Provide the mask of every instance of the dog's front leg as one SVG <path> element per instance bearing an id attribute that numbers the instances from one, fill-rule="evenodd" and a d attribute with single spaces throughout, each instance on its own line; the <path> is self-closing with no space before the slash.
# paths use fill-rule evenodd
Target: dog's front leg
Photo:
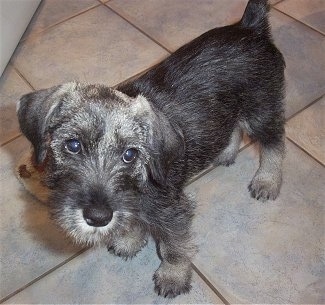
<path id="1" fill-rule="evenodd" d="M 134 257 L 147 243 L 147 234 L 145 229 L 140 225 L 135 225 L 132 227 L 132 231 L 129 231 L 119 236 L 115 236 L 111 241 L 107 247 L 109 252 L 122 258 L 126 260 Z"/>
<path id="2" fill-rule="evenodd" d="M 189 292 L 191 288 L 192 269 L 190 260 L 195 252 L 194 247 L 188 242 L 178 240 L 159 241 L 157 244 L 157 248 L 158 254 L 161 260 L 161 264 L 154 274 L 153 279 L 155 283 L 155 290 L 159 295 L 170 298 L 176 297 L 177 295 Z"/>
<path id="3" fill-rule="evenodd" d="M 197 248 L 193 241 L 191 229 L 194 212 L 195 204 L 183 194 L 178 197 L 175 203 L 175 196 L 168 201 L 172 203 L 168 206 L 165 205 L 163 209 L 159 209 L 159 216 L 156 217 L 155 228 L 152 233 L 156 243 L 158 256 L 161 260 L 161 264 L 154 274 L 153 278 L 155 285 L 155 290 L 159 295 L 170 298 L 176 297 L 177 295 L 189 292 L 191 285 L 192 272 L 191 261 L 197 251 Z"/>

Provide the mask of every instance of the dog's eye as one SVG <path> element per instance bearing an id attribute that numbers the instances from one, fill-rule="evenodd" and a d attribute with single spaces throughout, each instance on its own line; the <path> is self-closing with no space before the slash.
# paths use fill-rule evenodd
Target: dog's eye
<path id="1" fill-rule="evenodd" d="M 127 149 L 124 153 L 122 157 L 123 162 L 126 163 L 130 163 L 134 161 L 137 156 L 137 150 L 134 148 L 129 148 L 131 149 Z"/>
<path id="2" fill-rule="evenodd" d="M 75 139 L 69 139 L 71 140 L 67 140 L 65 144 L 65 147 L 69 153 L 74 154 L 78 154 L 81 150 L 81 144 L 79 140 Z"/>

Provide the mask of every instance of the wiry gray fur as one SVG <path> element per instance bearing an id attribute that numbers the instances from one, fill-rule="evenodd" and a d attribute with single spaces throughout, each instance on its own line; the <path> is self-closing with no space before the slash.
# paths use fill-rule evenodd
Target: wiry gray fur
<path id="1" fill-rule="evenodd" d="M 52 217 L 78 242 L 89 244 L 104 243 L 111 252 L 124 258 L 133 257 L 146 243 L 149 235 L 157 242 L 158 254 L 162 261 L 154 275 L 155 289 L 158 294 L 170 297 L 189 291 L 191 279 L 190 262 L 196 251 L 191 235 L 191 223 L 195 205 L 182 193 L 186 181 L 211 163 L 226 165 L 233 163 L 237 154 L 243 131 L 259 142 L 261 147 L 261 158 L 260 165 L 249 187 L 252 196 L 260 200 L 274 199 L 278 196 L 281 183 L 281 170 L 284 151 L 284 111 L 283 107 L 284 59 L 271 40 L 267 18 L 267 1 L 251 0 L 241 21 L 234 25 L 209 31 L 178 50 L 168 58 L 138 79 L 120 86 L 116 90 L 100 85 L 87 85 L 74 82 L 28 94 L 21 98 L 18 113 L 21 129 L 34 146 L 36 163 L 45 164 L 47 176 L 45 182 L 52 191 L 50 201 Z M 73 151 L 68 147 L 71 139 L 74 145 L 80 145 L 80 150 Z M 123 159 L 127 153 L 132 153 L 132 161 Z"/>

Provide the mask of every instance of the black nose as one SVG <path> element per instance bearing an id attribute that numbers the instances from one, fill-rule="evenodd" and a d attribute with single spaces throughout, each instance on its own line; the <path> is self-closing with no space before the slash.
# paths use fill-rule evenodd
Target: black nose
<path id="1" fill-rule="evenodd" d="M 99 227 L 106 226 L 111 220 L 113 216 L 113 212 L 111 208 L 109 207 L 88 207 L 83 210 L 83 216 L 86 222 L 89 226 Z"/>

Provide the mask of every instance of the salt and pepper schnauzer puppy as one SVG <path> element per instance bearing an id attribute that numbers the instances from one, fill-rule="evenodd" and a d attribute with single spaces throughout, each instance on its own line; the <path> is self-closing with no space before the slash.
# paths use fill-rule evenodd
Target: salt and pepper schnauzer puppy
<path id="1" fill-rule="evenodd" d="M 124 258 L 133 257 L 146 243 L 150 235 L 155 240 L 161 264 L 153 276 L 156 292 L 166 297 L 173 297 L 189 291 L 191 279 L 191 260 L 196 251 L 191 238 L 191 223 L 195 206 L 182 191 L 187 180 L 213 163 L 227 166 L 233 163 L 238 152 L 243 130 L 260 144 L 260 165 L 249 186 L 252 197 L 262 200 L 275 199 L 279 193 L 281 182 L 281 170 L 284 153 L 284 59 L 272 41 L 267 17 L 268 9 L 267 0 L 250 0 L 241 20 L 236 24 L 211 30 L 185 45 L 152 69 L 137 79 L 119 86 L 116 90 L 102 85 L 90 85 L 73 82 L 28 94 L 22 97 L 18 106 L 18 114 L 21 130 L 34 147 L 35 163 L 44 165 L 46 173 L 45 183 L 51 190 L 49 201 L 51 213 L 56 221 L 79 242 L 90 244 L 104 243 L 115 254 Z"/>

